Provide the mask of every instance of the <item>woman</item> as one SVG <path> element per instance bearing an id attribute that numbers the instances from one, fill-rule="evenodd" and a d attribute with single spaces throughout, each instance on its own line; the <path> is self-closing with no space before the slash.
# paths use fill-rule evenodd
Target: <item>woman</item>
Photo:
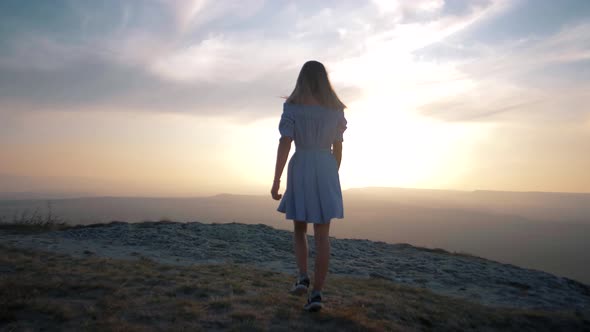
<path id="1" fill-rule="evenodd" d="M 308 247 L 306 234 L 308 223 L 313 223 L 316 251 L 313 289 L 304 308 L 309 311 L 319 311 L 322 307 L 322 291 L 328 270 L 330 252 L 329 231 L 331 218 L 343 218 L 343 209 L 342 196 L 338 173 L 342 155 L 343 134 L 347 124 L 343 111 L 346 107 L 340 100 L 332 88 L 325 68 L 319 61 L 308 61 L 303 66 L 299 74 L 294 90 L 285 103 L 279 126 L 281 137 L 278 148 L 274 179 L 271 191 L 274 200 L 282 199 L 277 210 L 286 214 L 286 219 L 293 219 L 295 253 L 299 274 L 291 293 L 300 295 L 307 294 L 310 282 L 307 270 Z M 284 195 L 279 194 L 280 179 L 290 151 L 292 141 L 295 141 L 296 151 L 289 162 L 286 189 Z"/>

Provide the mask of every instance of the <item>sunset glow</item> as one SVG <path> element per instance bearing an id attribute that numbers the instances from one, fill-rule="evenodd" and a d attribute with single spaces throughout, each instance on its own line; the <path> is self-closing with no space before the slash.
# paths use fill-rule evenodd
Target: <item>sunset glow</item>
<path id="1" fill-rule="evenodd" d="M 207 195 L 225 192 L 267 194 L 272 180 L 278 133 L 277 127 L 284 96 L 291 92 L 300 66 L 308 59 L 321 60 L 327 67 L 336 90 L 348 106 L 341 179 L 343 188 L 379 186 L 430 188 L 590 192 L 590 49 L 590 6 L 587 1 L 450 1 L 284 2 L 245 1 L 108 2 L 104 5 L 70 1 L 24 6 L 2 4 L 0 67 L 0 182 L 1 191 L 73 192 L 106 195 L 174 196 Z"/>

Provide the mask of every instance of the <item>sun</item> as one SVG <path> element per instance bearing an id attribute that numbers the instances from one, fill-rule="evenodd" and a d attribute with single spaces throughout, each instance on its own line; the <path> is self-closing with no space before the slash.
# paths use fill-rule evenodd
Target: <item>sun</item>
<path id="1" fill-rule="evenodd" d="M 420 187 L 430 188 L 444 186 L 451 183 L 463 172 L 468 170 L 470 157 L 467 152 L 475 141 L 484 133 L 476 124 L 459 124 L 442 122 L 419 115 L 402 100 L 382 102 L 367 99 L 352 105 L 347 113 L 349 127 L 345 136 L 343 164 L 341 171 L 343 188 L 373 186 Z"/>

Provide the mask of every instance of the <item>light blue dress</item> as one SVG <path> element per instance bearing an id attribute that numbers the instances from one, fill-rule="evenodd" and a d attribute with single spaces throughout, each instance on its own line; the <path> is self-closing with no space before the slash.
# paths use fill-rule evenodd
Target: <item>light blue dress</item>
<path id="1" fill-rule="evenodd" d="M 333 142 L 343 141 L 343 133 L 346 129 L 346 121 L 343 110 L 334 110 L 318 105 L 302 105 L 285 103 L 279 126 L 280 135 L 290 137 L 295 141 L 296 151 L 288 163 L 287 186 L 277 210 L 286 214 L 286 219 L 322 224 L 329 223 L 332 218 L 343 218 L 343 204 L 337 162 L 331 152 L 331 147 Z"/>

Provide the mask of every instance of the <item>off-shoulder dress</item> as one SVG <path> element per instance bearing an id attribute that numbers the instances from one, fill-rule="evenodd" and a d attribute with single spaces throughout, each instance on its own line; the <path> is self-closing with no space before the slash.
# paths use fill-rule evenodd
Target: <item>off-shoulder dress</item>
<path id="1" fill-rule="evenodd" d="M 311 223 L 328 223 L 334 218 L 343 218 L 343 202 L 337 163 L 331 152 L 332 142 L 343 142 L 343 133 L 346 129 L 347 125 L 343 110 L 335 110 L 317 105 L 305 105 L 285 103 L 279 126 L 280 135 L 294 139 L 296 149 L 288 164 L 287 181 L 286 189 L 277 210 L 286 214 L 286 218 Z"/>

